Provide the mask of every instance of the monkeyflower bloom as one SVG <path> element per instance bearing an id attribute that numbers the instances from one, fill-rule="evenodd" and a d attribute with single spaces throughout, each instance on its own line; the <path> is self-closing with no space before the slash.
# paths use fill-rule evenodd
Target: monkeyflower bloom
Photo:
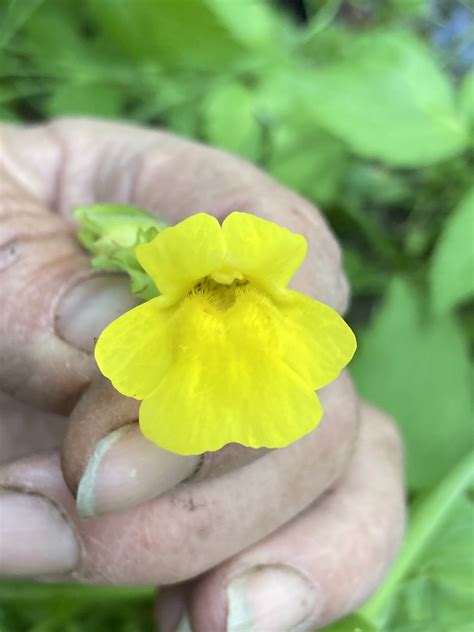
<path id="1" fill-rule="evenodd" d="M 141 400 L 139 423 L 144 435 L 164 449 L 181 454 L 195 454 L 218 449 L 232 441 L 254 448 L 285 446 L 314 429 L 322 417 L 322 408 L 315 391 L 333 381 L 353 356 L 356 346 L 354 334 L 342 318 L 332 308 L 286 287 L 305 256 L 307 248 L 305 238 L 273 223 L 246 213 L 233 212 L 220 225 L 217 219 L 205 213 L 197 214 L 161 232 L 151 241 L 136 247 L 137 259 L 159 289 L 160 295 L 127 312 L 107 326 L 98 339 L 95 354 L 99 368 L 121 394 Z"/>

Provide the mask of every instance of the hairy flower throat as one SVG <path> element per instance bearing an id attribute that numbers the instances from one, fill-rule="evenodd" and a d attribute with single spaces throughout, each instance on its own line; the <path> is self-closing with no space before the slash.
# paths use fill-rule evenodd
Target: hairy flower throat
<path id="1" fill-rule="evenodd" d="M 241 296 L 244 291 L 244 288 L 248 288 L 249 284 L 249 280 L 242 278 L 235 278 L 229 283 L 225 283 L 219 282 L 210 276 L 208 276 L 194 286 L 188 295 L 189 297 L 198 296 L 206 300 L 216 309 L 223 311 L 230 309 L 235 303 L 238 296 Z"/>

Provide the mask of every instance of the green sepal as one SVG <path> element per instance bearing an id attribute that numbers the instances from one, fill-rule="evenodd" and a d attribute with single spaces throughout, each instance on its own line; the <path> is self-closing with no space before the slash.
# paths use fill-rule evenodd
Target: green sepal
<path id="1" fill-rule="evenodd" d="M 131 292 L 145 300 L 158 296 L 159 292 L 152 280 L 143 269 L 137 259 L 135 253 L 136 246 L 150 241 L 162 230 L 168 226 L 164 220 L 138 208 L 129 205 L 109 204 L 98 204 L 76 208 L 74 214 L 80 226 L 78 238 L 84 248 L 92 254 L 91 261 L 91 266 L 97 269 L 109 271 L 123 272 L 129 275 L 131 282 Z"/>

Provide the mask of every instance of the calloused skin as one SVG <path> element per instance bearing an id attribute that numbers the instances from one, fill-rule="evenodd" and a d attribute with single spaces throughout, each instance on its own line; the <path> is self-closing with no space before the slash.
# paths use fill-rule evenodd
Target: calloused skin
<path id="1" fill-rule="evenodd" d="M 394 424 L 381 412 L 358 400 L 347 373 L 320 392 L 325 414 L 319 428 L 283 450 L 255 451 L 232 445 L 194 461 L 166 461 L 150 487 L 149 470 L 133 465 L 134 491 L 124 500 L 104 501 L 99 517 L 81 518 L 76 511 L 75 494 L 96 443 L 114 429 L 137 421 L 137 403 L 116 393 L 98 373 L 91 355 L 95 338 L 106 323 L 134 304 L 124 280 L 91 272 L 87 257 L 76 241 L 71 211 L 77 206 L 99 202 L 131 203 L 162 215 L 174 223 L 197 211 L 211 212 L 221 219 L 232 210 L 252 212 L 307 236 L 308 256 L 291 285 L 344 313 L 348 300 L 348 286 L 341 267 L 340 249 L 320 213 L 307 201 L 283 187 L 250 164 L 219 151 L 158 131 L 88 119 L 67 119 L 33 127 L 0 126 L 0 304 L 0 389 L 0 487 L 20 505 L 24 496 L 47 504 L 73 527 L 78 546 L 67 565 L 48 565 L 36 542 L 22 543 L 15 555 L 0 546 L 0 576 L 30 576 L 115 584 L 150 584 L 162 586 L 157 601 L 157 616 L 162 632 L 173 632 L 186 609 L 192 629 L 198 632 L 312 630 L 327 624 L 363 603 L 381 581 L 400 544 L 404 523 L 402 447 Z M 121 472 L 132 473 L 125 449 L 119 455 Z M 133 425 L 129 435 L 139 455 L 142 441 Z M 235 594 L 245 595 L 245 609 L 237 608 Z M 2 525 L 2 497 L 0 493 L 0 537 Z M 251 629 L 245 617 L 253 616 Z"/>

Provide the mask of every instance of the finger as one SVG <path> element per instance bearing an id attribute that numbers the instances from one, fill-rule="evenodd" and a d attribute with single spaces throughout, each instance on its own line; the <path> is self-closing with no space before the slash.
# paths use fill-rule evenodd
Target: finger
<path id="1" fill-rule="evenodd" d="M 77 245 L 69 219 L 74 206 L 105 200 L 138 204 L 163 213 L 172 208 L 170 219 L 178 220 L 187 214 L 204 209 L 221 216 L 236 207 L 270 217 L 309 237 L 309 253 L 295 280 L 298 287 L 341 310 L 347 303 L 347 284 L 341 270 L 339 248 L 321 216 L 310 204 L 281 187 L 253 166 L 224 153 L 164 134 L 129 126 L 82 120 L 72 120 L 26 129 L 3 125 L 0 161 L 0 257 L 2 272 L 2 304 L 7 306 L 0 317 L 2 364 L 0 368 L 0 383 L 10 394 L 60 412 L 67 412 L 96 370 L 87 352 L 92 348 L 94 338 L 109 321 L 134 304 L 128 292 L 128 285 L 109 277 L 91 280 L 87 259 Z"/>
<path id="2" fill-rule="evenodd" d="M 53 124 L 54 133 L 69 157 L 62 174 L 60 195 L 56 205 L 66 216 L 71 207 L 91 202 L 90 191 L 113 200 L 131 202 L 158 212 L 168 217 L 172 223 L 194 212 L 204 209 L 221 217 L 236 207 L 276 221 L 308 236 L 309 252 L 306 262 L 295 279 L 295 286 L 343 310 L 347 301 L 347 284 L 341 271 L 339 249 L 320 214 L 309 203 L 280 186 L 252 165 L 218 151 L 165 134 L 158 134 L 124 126 L 86 121 L 64 121 Z M 83 405 L 80 414 L 74 414 L 74 423 L 69 434 L 63 459 L 66 478 L 72 490 L 80 489 L 79 504 L 82 515 L 89 515 L 90 507 L 95 507 L 94 514 L 103 512 L 100 491 L 94 492 L 97 468 L 97 455 L 112 458 L 107 446 L 118 448 L 114 407 L 106 410 L 99 426 L 95 423 L 93 398 L 88 397 L 89 413 Z M 117 471 L 122 471 L 127 477 L 124 485 L 112 484 L 118 495 L 112 504 L 107 504 L 108 510 L 124 508 L 149 497 L 155 483 L 149 442 L 140 439 L 137 431 L 135 444 L 137 461 L 150 463 L 150 475 L 141 477 L 143 489 L 135 485 L 133 494 L 128 492 L 127 467 L 115 461 Z M 74 339 L 82 317 L 75 300 L 68 298 L 63 301 L 59 323 L 66 338 Z M 220 461 L 244 464 L 261 453 L 233 447 L 225 450 Z M 184 460 L 174 480 L 187 477 L 191 468 L 185 467 Z M 88 438 L 84 442 L 76 439 L 81 435 Z"/>
<path id="3" fill-rule="evenodd" d="M 354 400 L 344 395 L 340 390 L 351 388 L 349 381 L 344 377 L 321 391 L 326 411 L 326 418 L 315 432 L 285 448 L 270 452 L 246 467 L 237 469 L 225 475 L 185 484 L 174 491 L 125 512 L 92 520 L 80 520 L 75 512 L 73 502 L 61 479 L 58 462 L 53 459 L 34 459 L 9 465 L 0 470 L 0 485 L 42 494 L 62 507 L 78 532 L 83 556 L 73 572 L 81 580 L 117 583 L 163 584 L 177 582 L 197 575 L 264 537 L 296 515 L 332 484 L 349 458 L 356 422 Z M 14 549 L 0 549 L 0 558 L 15 555 Z M 37 552 L 40 546 L 54 546 L 34 540 L 29 545 Z"/>
<path id="4" fill-rule="evenodd" d="M 361 413 L 360 441 L 350 467 L 336 488 L 281 529 L 197 581 L 188 602 L 192 630 L 196 632 L 245 632 L 260 630 L 275 632 L 297 629 L 302 631 L 317 629 L 352 611 L 367 599 L 381 581 L 400 544 L 404 523 L 404 502 L 400 438 L 393 426 L 382 413 L 365 404 Z"/>
<path id="5" fill-rule="evenodd" d="M 27 404 L 15 400 L 4 393 L 0 392 L 0 464 L 18 459 L 38 451 L 46 451 L 60 448 L 65 434 L 67 419 L 57 414 L 41 411 Z"/>
<path id="6" fill-rule="evenodd" d="M 186 603 L 193 581 L 172 586 L 159 588 L 155 602 L 155 616 L 159 632 L 177 632 L 178 625 L 186 619 Z M 187 632 L 183 630 L 179 632 Z"/>
<path id="7" fill-rule="evenodd" d="M 166 135 L 127 126 L 86 121 L 63 121 L 50 126 L 46 130 L 12 131 L 10 144 L 18 161 L 30 171 L 20 181 L 28 181 L 28 174 L 38 172 L 40 149 L 53 138 L 54 168 L 48 172 L 53 182 L 41 199 L 46 199 L 66 217 L 74 206 L 103 199 L 121 202 L 133 202 L 163 212 L 169 208 L 174 210 L 171 220 L 205 207 L 221 216 L 236 206 L 267 216 L 309 236 L 310 250 L 305 269 L 301 272 L 299 283 L 308 286 L 308 291 L 339 308 L 346 302 L 347 287 L 340 269 L 339 251 L 323 220 L 308 203 L 280 187 L 254 167 L 235 158 L 213 150 Z M 102 301 L 110 286 L 106 282 L 102 289 L 84 283 L 75 285 L 71 291 L 64 294 L 57 311 L 56 323 L 61 336 L 79 347 L 90 348 L 92 327 L 100 322 L 101 302 L 110 305 L 110 299 Z M 142 463 L 151 461 L 149 445 L 142 443 L 142 452 L 136 450 L 137 457 Z M 95 460 L 94 454 L 83 452 L 82 461 Z M 109 417 L 109 431 L 116 427 L 114 417 Z M 144 476 L 139 479 L 148 482 L 149 488 L 154 476 Z M 116 506 L 121 509 L 127 499 L 124 494 Z M 80 450 L 88 442 L 77 442 L 76 452 Z M 157 204 L 156 189 L 161 191 L 161 204 Z M 316 260 L 319 265 L 318 275 L 312 273 Z M 239 450 L 243 460 L 255 452 L 244 454 Z M 59 161 L 64 156 L 68 156 L 59 169 Z M 102 444 L 96 448 L 101 455 L 104 451 Z M 86 482 L 91 479 L 85 466 Z M 50 389 L 42 388 L 41 393 L 49 393 Z M 30 151 L 32 143 L 37 151 Z M 111 439 L 115 445 L 116 434 Z M 132 502 L 137 495 L 131 494 Z"/>
<path id="8" fill-rule="evenodd" d="M 122 510 L 158 496 L 192 475 L 197 469 L 201 461 L 200 457 L 178 455 L 162 449 L 144 437 L 137 424 L 139 401 L 119 395 L 107 380 L 98 377 L 89 387 L 72 413 L 62 449 L 63 474 L 71 492 L 77 497 L 77 510 L 82 517 L 91 517 Z"/>
<path id="9" fill-rule="evenodd" d="M 97 370 L 88 354 L 65 341 L 56 331 L 56 309 L 61 297 L 68 289 L 79 284 L 84 288 L 81 313 L 91 335 L 135 302 L 130 300 L 128 288 L 121 280 L 112 277 L 92 278 L 87 259 L 75 240 L 71 224 L 51 210 L 57 189 L 60 185 L 60 168 L 64 155 L 58 143 L 45 126 L 27 130 L 1 125 L 0 172 L 0 302 L 2 306 L 0 313 L 0 383 L 3 390 L 16 398 L 32 402 L 47 409 L 62 413 L 68 412 L 82 390 Z"/>
<path id="10" fill-rule="evenodd" d="M 71 224 L 67 222 L 78 191 L 81 203 L 93 202 L 102 195 L 109 201 L 130 202 L 129 166 L 152 145 L 156 147 L 163 135 L 131 127 L 88 123 L 76 133 L 71 132 L 81 126 L 71 124 L 24 129 L 2 125 L 0 241 L 0 266 L 2 270 L 2 298 L 9 307 L 0 317 L 1 343 L 0 383 L 9 393 L 48 409 L 67 412 L 95 373 L 94 363 L 85 351 L 91 351 L 94 339 L 109 321 L 136 303 L 129 293 L 128 282 L 109 276 L 91 278 L 87 261 L 74 239 Z M 151 449 L 149 443 L 134 441 L 135 453 L 143 471 L 148 467 L 150 475 L 127 480 L 131 483 L 146 480 L 156 484 L 156 463 L 160 479 L 169 468 L 169 485 L 186 477 L 193 468 L 192 460 L 188 463 Z M 4 441 L 5 459 L 9 460 L 25 452 L 13 450 L 12 440 Z M 133 492 L 124 485 L 115 508 L 134 498 Z M 62 217 L 52 211 L 64 207 L 68 210 Z M 110 415 L 110 431 L 114 428 L 115 421 Z M 22 436 L 31 437 L 34 430 Z"/>
<path id="11" fill-rule="evenodd" d="M 136 422 L 138 415 L 138 401 L 120 396 L 106 380 L 101 379 L 93 382 L 82 398 L 72 414 L 63 445 L 63 474 L 71 492 L 75 496 L 79 514 L 84 517 L 98 516 L 110 512 L 123 510 L 160 495 L 186 479 L 197 481 L 220 476 L 251 463 L 267 453 L 267 449 L 252 450 L 237 444 L 229 444 L 217 452 L 208 452 L 198 457 L 185 457 L 167 452 L 152 443 L 143 436 Z M 340 405 L 345 405 L 348 411 L 355 411 L 354 392 L 344 376 L 339 387 Z M 340 448 L 350 445 L 353 439 L 352 434 L 340 436 Z"/>
<path id="12" fill-rule="evenodd" d="M 97 379 L 88 388 L 71 416 L 62 448 L 62 461 L 65 480 L 76 499 L 78 512 L 83 517 L 91 517 L 132 507 L 161 494 L 188 478 L 195 480 L 219 476 L 250 463 L 266 453 L 267 449 L 251 450 L 237 444 L 229 444 L 217 452 L 208 452 L 199 456 L 185 456 L 174 454 L 162 449 L 144 437 L 137 424 L 139 402 L 131 398 L 121 397 L 106 379 Z"/>
<path id="13" fill-rule="evenodd" d="M 196 212 L 205 211 L 222 219 L 234 209 L 257 214 L 305 235 L 308 241 L 308 252 L 304 262 L 294 279 L 294 286 L 342 312 L 347 307 L 348 285 L 341 267 L 341 251 L 321 213 L 309 202 L 279 184 L 253 165 L 227 153 L 168 134 L 132 126 L 81 119 L 66 119 L 53 123 L 50 127 L 68 159 L 62 167 L 59 192 L 55 203 L 60 212 L 67 216 L 74 207 L 100 201 L 131 203 L 161 214 L 175 223 Z"/>

